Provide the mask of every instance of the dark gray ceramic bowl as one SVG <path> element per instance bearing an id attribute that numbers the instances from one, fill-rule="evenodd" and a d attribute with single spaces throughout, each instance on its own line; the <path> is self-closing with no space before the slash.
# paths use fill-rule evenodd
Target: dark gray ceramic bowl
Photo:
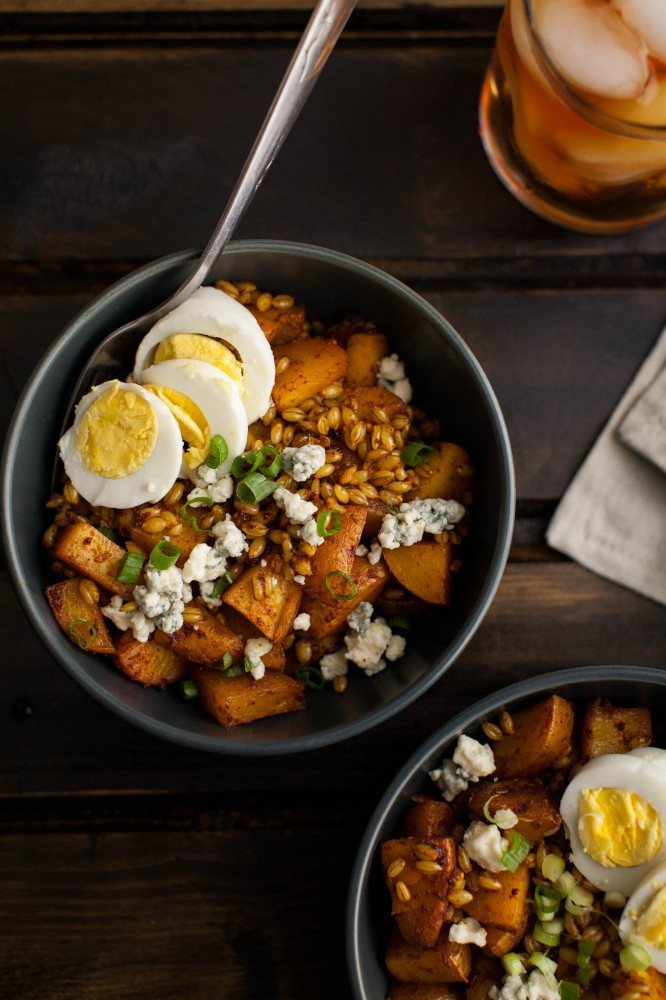
<path id="1" fill-rule="evenodd" d="M 496 718 L 499 711 L 505 708 L 514 711 L 553 693 L 576 700 L 600 696 L 624 705 L 646 706 L 652 709 L 656 745 L 666 746 L 666 671 L 639 667 L 600 666 L 568 670 L 532 678 L 503 689 L 477 703 L 442 727 L 412 755 L 387 790 L 369 822 L 360 844 L 351 878 L 347 908 L 346 945 L 349 976 L 355 1000 L 384 1000 L 389 982 L 383 959 L 391 924 L 386 893 L 377 862 L 377 851 L 383 841 L 397 834 L 414 793 L 433 791 L 434 786 L 428 777 L 428 771 L 439 765 L 450 744 L 463 732 L 484 739 L 478 731 L 484 720 Z"/>
<path id="2" fill-rule="evenodd" d="M 59 630 L 42 595 L 49 571 L 38 542 L 47 522 L 43 505 L 47 498 L 58 430 L 74 380 L 96 343 L 113 328 L 161 302 L 182 282 L 194 254 L 179 254 L 154 262 L 123 279 L 88 306 L 57 339 L 35 371 L 19 403 L 7 441 L 3 466 L 3 526 L 8 565 L 20 600 L 46 648 L 68 673 L 97 699 L 129 721 L 157 735 L 199 749 L 245 755 L 285 753 L 319 747 L 358 734 L 395 714 L 425 691 L 451 665 L 475 633 L 495 593 L 505 565 L 512 532 L 514 493 L 512 460 L 506 428 L 493 391 L 473 355 L 445 319 L 407 287 L 381 271 L 342 254 L 304 245 L 267 241 L 249 241 L 233 244 L 217 265 L 213 278 L 250 279 L 263 288 L 292 292 L 318 316 L 330 321 L 352 311 L 373 319 L 390 336 L 393 347 L 405 358 L 420 404 L 441 418 L 448 437 L 469 449 L 477 471 L 474 529 L 453 605 L 419 629 L 403 659 L 375 679 L 355 676 L 343 698 L 329 691 L 308 695 L 308 710 L 225 732 L 191 703 L 181 702 L 175 693 L 143 689 L 125 679 L 108 660 L 78 651 Z"/>

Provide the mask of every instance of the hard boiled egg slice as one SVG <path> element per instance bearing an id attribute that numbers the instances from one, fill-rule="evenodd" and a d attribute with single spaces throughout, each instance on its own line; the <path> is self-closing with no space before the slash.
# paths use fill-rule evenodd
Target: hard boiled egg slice
<path id="1" fill-rule="evenodd" d="M 60 440 L 59 447 L 65 471 L 81 496 L 89 503 L 114 508 L 127 508 L 161 498 L 172 486 L 179 474 L 182 456 L 182 440 L 176 420 L 162 402 L 142 387 L 113 380 L 96 387 L 77 404 L 73 425 Z"/>
<path id="2" fill-rule="evenodd" d="M 632 893 L 626 905 L 619 923 L 620 936 L 625 945 L 633 943 L 641 945 L 650 955 L 651 963 L 659 972 L 666 973 L 666 862 L 653 869 L 640 883 Z"/>
<path id="3" fill-rule="evenodd" d="M 184 302 L 157 322 L 142 340 L 136 353 L 134 377 L 137 382 L 145 382 L 145 368 L 173 357 L 186 357 L 212 363 L 237 383 L 241 392 L 241 397 L 250 423 L 262 416 L 268 409 L 275 379 L 275 366 L 272 351 L 257 321 L 245 307 L 228 295 L 214 287 L 206 286 L 198 289 Z M 242 363 L 242 369 L 234 355 L 224 344 L 231 346 L 238 354 Z"/>
<path id="4" fill-rule="evenodd" d="M 174 359 L 151 366 L 142 371 L 142 384 L 168 408 L 177 422 L 181 436 L 187 447 L 183 455 L 183 472 L 193 478 L 193 471 L 205 461 L 209 452 L 211 437 L 221 435 L 228 445 L 228 455 L 218 472 L 227 472 L 235 457 L 243 452 L 247 440 L 248 422 L 236 383 L 211 363 L 196 360 Z"/>
<path id="5" fill-rule="evenodd" d="M 666 785 L 663 768 L 649 758 L 633 753 L 604 755 L 592 760 L 581 769 L 568 785 L 561 800 L 560 810 L 570 843 L 573 862 L 579 870 L 593 885 L 605 891 L 614 890 L 628 896 L 649 871 L 666 858 Z"/>

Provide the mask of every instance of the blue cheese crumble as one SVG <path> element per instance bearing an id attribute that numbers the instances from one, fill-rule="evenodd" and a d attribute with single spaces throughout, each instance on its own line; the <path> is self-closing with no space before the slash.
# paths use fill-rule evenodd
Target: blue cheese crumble
<path id="1" fill-rule="evenodd" d="M 192 600 L 192 590 L 184 580 L 179 569 L 175 565 L 165 570 L 158 570 L 149 564 L 145 571 L 146 585 L 136 585 L 133 592 L 134 599 L 143 614 L 154 622 L 155 627 L 169 634 L 176 632 L 183 626 L 183 612 L 185 605 Z"/>
<path id="2" fill-rule="evenodd" d="M 226 502 L 234 493 L 234 482 L 230 474 L 221 472 L 220 469 L 213 469 L 204 464 L 199 465 L 194 471 L 193 478 L 195 489 L 188 494 L 188 500 L 194 500 L 198 498 L 208 498 L 217 503 Z"/>
<path id="3" fill-rule="evenodd" d="M 382 359 L 379 366 L 377 380 L 377 385 L 392 392 L 407 404 L 412 400 L 412 386 L 405 373 L 405 365 L 395 353 Z"/>
<path id="4" fill-rule="evenodd" d="M 502 861 L 502 857 L 507 850 L 509 845 L 507 839 L 502 837 L 499 828 L 493 824 L 487 824 L 481 821 L 473 821 L 463 835 L 463 845 L 468 856 L 481 867 L 492 872 L 506 871 L 506 867 Z"/>
<path id="5" fill-rule="evenodd" d="M 295 482 L 304 482 L 326 464 L 326 455 L 325 450 L 321 445 L 313 444 L 307 444 L 299 448 L 291 447 L 284 448 L 282 452 L 282 468 Z"/>
<path id="6" fill-rule="evenodd" d="M 141 610 L 127 611 L 121 611 L 123 602 L 121 597 L 116 595 L 111 598 L 109 605 L 101 608 L 102 614 L 110 620 L 116 627 L 122 631 L 132 630 L 133 638 L 141 643 L 146 643 L 155 629 L 155 625 Z"/>
<path id="7" fill-rule="evenodd" d="M 448 941 L 456 943 L 469 943 L 474 944 L 480 947 L 485 947 L 487 940 L 487 932 L 475 918 L 471 917 L 465 917 L 457 923 L 450 925 Z"/>
<path id="8" fill-rule="evenodd" d="M 383 618 L 378 618 L 372 621 L 373 607 L 369 602 L 361 602 L 350 614 L 347 619 L 349 630 L 344 637 L 346 649 L 345 657 L 363 669 L 367 676 L 372 676 L 386 668 L 386 660 L 395 661 L 404 654 L 406 643 L 405 638 L 393 634 L 390 628 Z"/>
<path id="9" fill-rule="evenodd" d="M 252 638 L 247 640 L 244 651 L 249 667 L 249 671 L 255 680 L 261 679 L 265 674 L 265 665 L 262 658 L 272 649 L 273 645 L 270 641 L 264 638 Z"/>
<path id="10" fill-rule="evenodd" d="M 471 783 L 478 782 L 481 777 L 486 777 L 495 771 L 494 755 L 491 747 L 463 734 L 458 739 L 452 759 L 443 760 L 440 767 L 429 772 L 430 777 L 438 787 L 446 801 L 450 802 Z"/>
<path id="11" fill-rule="evenodd" d="M 465 509 L 458 501 L 434 498 L 416 500 L 401 504 L 397 513 L 385 515 L 378 537 L 381 547 L 385 549 L 395 549 L 402 546 L 410 546 L 422 540 L 425 533 L 439 534 L 452 529 L 464 517 Z"/>
<path id="12" fill-rule="evenodd" d="M 560 996 L 559 989 L 550 983 L 543 974 L 535 969 L 527 979 L 517 975 L 508 975 L 504 977 L 501 987 L 492 986 L 488 993 L 489 1000 L 559 1000 Z"/>
<path id="13" fill-rule="evenodd" d="M 211 534 L 216 538 L 215 549 L 227 558 L 239 558 L 248 547 L 246 539 L 242 532 L 236 525 L 227 513 L 225 520 L 219 522 L 212 527 Z"/>
<path id="14" fill-rule="evenodd" d="M 316 505 L 302 498 L 299 494 L 290 492 L 283 487 L 279 487 L 273 492 L 273 497 L 278 507 L 284 511 L 289 519 L 294 523 L 303 525 L 317 513 L 317 509 Z"/>

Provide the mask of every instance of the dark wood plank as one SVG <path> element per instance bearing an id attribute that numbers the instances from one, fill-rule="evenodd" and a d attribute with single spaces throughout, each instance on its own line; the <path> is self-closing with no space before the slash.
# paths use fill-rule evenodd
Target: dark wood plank
<path id="1" fill-rule="evenodd" d="M 3 1000 L 171 1000 L 184 996 L 191 1000 L 254 1000 L 261 996 L 277 1000 L 336 1000 L 347 995 L 344 961 L 344 902 L 347 880 L 360 830 L 356 826 L 335 832 L 316 830 L 294 833 L 268 830 L 192 833 L 19 836 L 0 837 L 3 862 L 0 878 L 0 961 Z"/>
<path id="2" fill-rule="evenodd" d="M 426 297 L 452 322 L 477 355 L 494 386 L 508 422 L 517 469 L 518 491 L 520 498 L 553 498 L 560 495 L 657 335 L 666 314 L 666 290 L 634 290 L 518 293 L 481 291 L 461 293 L 431 291 L 425 287 Z M 0 427 L 5 427 L 19 390 L 33 366 L 69 318 L 85 303 L 83 296 L 45 296 L 0 298 Z"/>
<path id="3" fill-rule="evenodd" d="M 86 47 L 3 54 L 0 60 L 0 91 L 20 94 L 20 100 L 8 102 L 0 124 L 0 259 L 85 258 L 126 259 L 147 258 L 204 242 L 224 202 L 287 61 L 289 48 L 267 44 L 264 48 L 222 45 L 212 48 Z M 664 226 L 611 241 L 558 231 L 521 208 L 497 182 L 486 161 L 477 134 L 477 100 L 490 46 L 443 39 L 439 44 L 343 45 L 336 53 L 241 227 L 241 235 L 272 236 L 325 244 L 363 256 L 466 261 L 471 274 L 475 259 L 532 257 L 551 274 L 562 257 L 582 274 L 600 258 L 627 258 L 629 268 L 637 254 L 656 282 L 664 275 Z"/>
<path id="4" fill-rule="evenodd" d="M 156 793 L 199 791 L 218 794 L 293 791 L 317 785 L 317 775 L 325 772 L 327 789 L 363 793 L 371 804 L 410 752 L 448 718 L 483 695 L 517 679 L 559 668 L 597 663 L 638 663 L 665 667 L 666 627 L 663 608 L 567 562 L 541 563 L 510 564 L 486 622 L 456 666 L 421 699 L 397 717 L 369 733 L 328 750 L 308 754 L 307 767 L 295 766 L 294 758 L 235 762 L 171 746 L 134 729 L 94 703 L 49 659 L 23 619 L 6 578 L 0 582 L 0 643 L 4 651 L 0 709 L 0 796 L 62 793 L 148 791 Z"/>

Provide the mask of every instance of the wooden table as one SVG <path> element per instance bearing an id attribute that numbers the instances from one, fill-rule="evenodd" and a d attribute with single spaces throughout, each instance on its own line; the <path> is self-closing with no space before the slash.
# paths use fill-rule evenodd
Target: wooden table
<path id="1" fill-rule="evenodd" d="M 664 665 L 664 609 L 589 573 L 544 547 L 543 529 L 564 489 L 666 318 L 666 228 L 605 240 L 569 234 L 530 216 L 500 187 L 485 160 L 476 132 L 476 98 L 499 14 L 495 8 L 410 8 L 395 0 L 370 0 L 358 13 L 242 227 L 242 235 L 288 238 L 326 245 L 372 260 L 412 285 L 448 317 L 470 344 L 494 384 L 508 421 L 517 465 L 518 517 L 510 564 L 486 621 L 458 664 L 428 694 L 395 719 L 352 741 L 305 756 L 249 761 L 207 756 L 164 743 L 130 727 L 86 697 L 44 652 L 22 615 L 3 569 L 0 579 L 3 667 L 0 694 L 0 997 L 10 1000 L 196 1000 L 323 1000 L 348 996 L 343 947 L 345 891 L 358 838 L 374 805 L 400 763 L 443 721 L 478 697 L 513 680 L 560 667 L 612 662 Z M 66 321 L 99 290 L 143 261 L 206 240 L 305 19 L 304 2 L 178 2 L 1 2 L 0 91 L 6 98 L 0 124 L 0 405 L 3 428 L 28 372 Z"/>

